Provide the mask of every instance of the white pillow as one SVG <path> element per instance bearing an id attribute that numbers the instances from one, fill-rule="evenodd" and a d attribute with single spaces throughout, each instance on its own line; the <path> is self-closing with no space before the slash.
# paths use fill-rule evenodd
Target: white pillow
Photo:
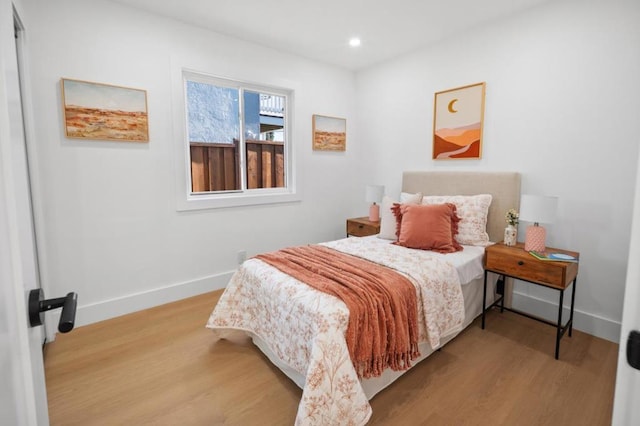
<path id="1" fill-rule="evenodd" d="M 481 194 L 472 196 L 424 196 L 422 200 L 422 204 L 433 204 L 452 203 L 456 205 L 457 209 L 457 215 L 461 219 L 458 225 L 458 233 L 455 239 L 461 244 L 479 246 L 487 246 L 489 243 L 489 237 L 486 229 L 488 212 L 492 199 L 492 194 Z"/>
<path id="2" fill-rule="evenodd" d="M 380 231 L 378 235 L 379 238 L 391 240 L 397 240 L 396 229 L 397 229 L 396 218 L 391 209 L 392 205 L 397 202 L 388 196 L 384 195 L 380 208 L 380 216 L 381 220 Z M 420 204 L 422 200 L 422 193 L 418 193 L 412 194 L 403 192 L 400 196 L 400 204 Z"/>

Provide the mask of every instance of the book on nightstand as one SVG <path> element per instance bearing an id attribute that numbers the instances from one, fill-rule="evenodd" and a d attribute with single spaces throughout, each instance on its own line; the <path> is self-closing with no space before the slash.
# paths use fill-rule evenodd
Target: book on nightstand
<path id="1" fill-rule="evenodd" d="M 529 251 L 529 255 L 530 254 L 537 259 L 544 261 L 553 261 L 568 262 L 572 262 L 576 263 L 580 260 L 573 256 L 563 253 L 547 252 L 543 252 Z"/>

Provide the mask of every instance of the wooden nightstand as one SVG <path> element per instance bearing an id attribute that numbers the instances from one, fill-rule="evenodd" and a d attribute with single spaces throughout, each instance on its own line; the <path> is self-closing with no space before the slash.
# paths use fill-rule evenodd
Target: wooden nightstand
<path id="1" fill-rule="evenodd" d="M 485 260 L 484 287 L 482 317 L 482 330 L 485 326 L 485 312 L 499 303 L 501 311 L 507 310 L 555 326 L 557 331 L 556 338 L 555 358 L 558 359 L 560 340 L 567 330 L 571 337 L 572 329 L 576 286 L 577 282 L 578 262 L 541 261 L 535 258 L 524 250 L 524 244 L 519 243 L 515 246 L 506 246 L 502 242 L 485 248 Z M 524 312 L 504 307 L 504 294 L 486 308 L 487 272 L 493 272 L 500 275 L 513 278 L 554 289 L 559 291 L 558 319 L 555 323 L 529 314 Z M 564 291 L 573 284 L 572 289 L 570 317 L 567 323 L 562 326 L 562 318 Z M 565 253 L 579 259 L 579 253 L 571 251 L 552 248 L 547 248 L 547 252 L 554 252 Z"/>
<path id="2" fill-rule="evenodd" d="M 346 232 L 347 236 L 356 236 L 360 237 L 378 234 L 380 231 L 380 221 L 374 222 L 370 221 L 367 217 L 361 217 L 357 218 L 353 218 L 347 219 L 346 224 Z"/>

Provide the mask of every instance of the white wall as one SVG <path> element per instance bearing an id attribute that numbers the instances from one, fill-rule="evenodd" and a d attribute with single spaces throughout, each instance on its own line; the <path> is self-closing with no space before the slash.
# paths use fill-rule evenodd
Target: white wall
<path id="1" fill-rule="evenodd" d="M 75 291 L 79 294 L 78 325 L 84 324 L 224 286 L 236 266 L 238 252 L 245 249 L 249 255 L 290 245 L 322 241 L 344 236 L 345 218 L 365 214 L 364 183 L 357 171 L 359 148 L 356 142 L 354 73 L 282 53 L 100 0 L 29 1 L 31 25 L 27 30 L 29 48 L 38 167 L 35 183 L 41 195 L 35 204 L 43 232 L 42 277 L 52 297 Z M 173 125 L 179 125 L 172 109 L 171 61 L 177 58 L 190 62 L 208 62 L 211 68 L 201 70 L 215 75 L 294 89 L 295 103 L 293 136 L 302 201 L 289 204 L 177 213 L 174 192 L 174 150 Z M 64 137 L 59 81 L 63 77 L 147 89 L 150 130 L 149 144 L 78 140 Z M 348 118 L 347 153 L 327 153 L 311 151 L 311 114 L 322 114 Z"/>
<path id="2" fill-rule="evenodd" d="M 637 165 L 640 100 L 638 77 L 640 69 L 637 1 L 559 1 L 469 31 L 425 49 L 356 74 L 351 73 L 103 1 L 57 0 L 46 2 L 27 0 L 31 27 L 27 29 L 37 167 L 35 181 L 37 223 L 40 229 L 42 279 L 51 296 L 79 292 L 79 325 L 224 286 L 241 249 L 251 254 L 285 246 L 342 237 L 345 217 L 367 214 L 362 189 L 365 183 L 385 183 L 390 194 L 399 191 L 401 171 L 411 169 L 517 170 L 523 174 L 523 192 L 560 196 L 560 220 L 549 228 L 549 245 L 581 251 L 576 327 L 612 340 L 618 339 L 628 249 L 634 175 Z M 208 59 L 213 74 L 268 84 L 284 85 L 295 89 L 294 136 L 303 201 L 294 204 L 176 213 L 173 186 L 173 125 L 171 61 L 176 58 Z M 71 140 L 64 138 L 59 83 L 61 76 L 140 88 L 148 91 L 151 142 L 147 144 Z M 487 81 L 483 160 L 435 162 L 430 160 L 433 92 L 480 81 Z M 317 113 L 348 118 L 347 153 L 314 153 L 310 147 L 311 115 Z M 515 302 L 544 313 L 552 312 L 556 294 L 521 284 Z"/>
<path id="3" fill-rule="evenodd" d="M 360 137 L 371 147 L 373 156 L 368 162 L 367 180 L 381 182 L 395 192 L 399 191 L 401 170 L 413 169 L 512 170 L 522 172 L 522 193 L 560 196 L 559 220 L 548 228 L 548 245 L 581 252 L 576 301 L 575 328 L 615 341 L 619 336 L 640 129 L 640 52 L 640 3 L 628 1 L 562 1 L 547 4 L 509 18 L 476 28 L 418 52 L 358 73 L 357 90 Z M 434 92 L 482 81 L 487 83 L 482 160 L 431 161 L 433 102 Z M 556 315 L 557 293 L 529 285 L 520 284 L 513 302 L 543 315 Z M 524 235 L 524 223 L 519 230 Z"/>

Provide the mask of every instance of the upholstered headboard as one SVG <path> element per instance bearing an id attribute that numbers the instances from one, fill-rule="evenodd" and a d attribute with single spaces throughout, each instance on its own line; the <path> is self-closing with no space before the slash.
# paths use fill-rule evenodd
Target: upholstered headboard
<path id="1" fill-rule="evenodd" d="M 412 193 L 421 192 L 425 195 L 465 195 L 492 194 L 492 202 L 489 209 L 487 227 L 487 231 L 491 241 L 497 242 L 503 240 L 506 225 L 505 214 L 511 208 L 519 209 L 520 195 L 520 174 L 516 172 L 467 172 L 445 171 L 408 171 L 403 173 L 402 191 Z"/>

